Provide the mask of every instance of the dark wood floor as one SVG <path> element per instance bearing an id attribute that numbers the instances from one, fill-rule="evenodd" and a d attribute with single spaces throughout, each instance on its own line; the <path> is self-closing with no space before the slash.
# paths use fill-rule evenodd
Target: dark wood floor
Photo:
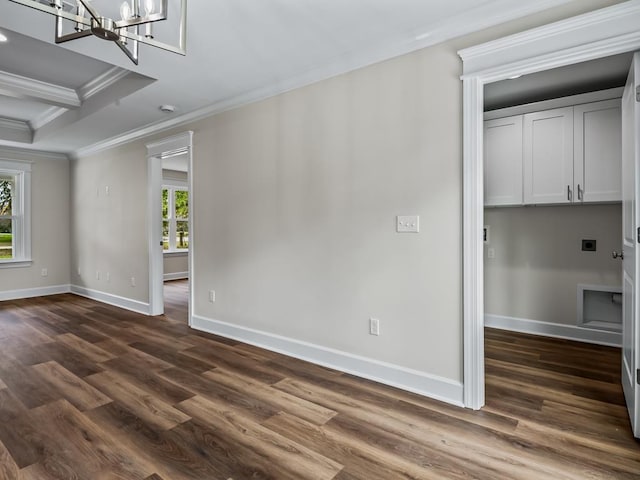
<path id="1" fill-rule="evenodd" d="M 640 479 L 640 444 L 631 437 L 619 381 L 619 350 L 487 330 L 487 407 L 475 413 L 218 337 L 189 330 L 176 306 L 167 309 L 168 317 L 150 318 L 69 294 L 0 303 L 0 479 L 152 479 L 156 480 L 327 479 L 345 480 L 408 479 Z"/>

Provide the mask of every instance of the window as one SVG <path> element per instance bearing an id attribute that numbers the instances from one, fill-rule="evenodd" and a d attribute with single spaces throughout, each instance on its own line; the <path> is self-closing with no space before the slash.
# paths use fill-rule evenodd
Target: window
<path id="1" fill-rule="evenodd" d="M 0 266 L 14 266 L 18 263 L 30 262 L 31 258 L 30 229 L 30 177 L 31 165 L 27 163 L 4 160 L 0 160 Z"/>
<path id="2" fill-rule="evenodd" d="M 188 221 L 189 215 L 188 191 L 185 187 L 169 186 L 163 186 L 162 192 L 163 242 L 163 248 L 164 252 L 183 251 L 189 250 L 189 225 Z"/>

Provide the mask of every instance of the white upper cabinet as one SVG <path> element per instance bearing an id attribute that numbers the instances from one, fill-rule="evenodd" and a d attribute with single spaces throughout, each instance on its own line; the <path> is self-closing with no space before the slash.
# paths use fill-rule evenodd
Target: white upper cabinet
<path id="1" fill-rule="evenodd" d="M 486 206 L 545 204 L 571 204 L 621 201 L 621 103 L 619 98 L 567 106 L 569 97 L 561 100 L 560 107 L 535 112 L 536 103 L 504 110 L 522 114 L 495 118 L 500 112 L 491 112 L 493 119 L 484 121 L 484 197 Z"/>
<path id="2" fill-rule="evenodd" d="M 519 115 L 484 122 L 484 193 L 485 205 L 495 206 L 506 205 L 519 205 L 523 203 L 522 175 L 522 128 L 523 116 Z"/>
<path id="3" fill-rule="evenodd" d="M 525 114 L 523 122 L 524 200 L 524 204 L 571 203 L 574 195 L 573 176 L 573 107 L 568 107 L 535 113 Z"/>
<path id="4" fill-rule="evenodd" d="M 621 201 L 621 104 L 619 99 L 610 100 L 575 106 L 574 111 L 574 182 L 579 192 L 579 201 L 589 202 Z"/>

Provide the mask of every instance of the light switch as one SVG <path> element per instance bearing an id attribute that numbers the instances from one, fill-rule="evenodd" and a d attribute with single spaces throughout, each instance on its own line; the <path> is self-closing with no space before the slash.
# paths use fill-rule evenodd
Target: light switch
<path id="1" fill-rule="evenodd" d="M 419 233 L 419 216 L 415 215 L 411 215 L 409 216 L 397 216 L 397 222 L 396 229 L 398 233 Z"/>

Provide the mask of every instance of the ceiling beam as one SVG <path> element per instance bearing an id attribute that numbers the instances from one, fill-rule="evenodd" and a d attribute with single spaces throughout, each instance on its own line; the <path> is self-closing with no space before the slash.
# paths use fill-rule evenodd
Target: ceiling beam
<path id="1" fill-rule="evenodd" d="M 29 100 L 70 109 L 78 108 L 82 103 L 76 91 L 72 89 L 22 76 L 2 71 L 0 71 L 0 94 L 7 96 Z"/>
<path id="2" fill-rule="evenodd" d="M 10 119 L 0 118 L 0 140 L 13 142 L 30 144 L 33 140 L 33 132 L 27 122 Z"/>

